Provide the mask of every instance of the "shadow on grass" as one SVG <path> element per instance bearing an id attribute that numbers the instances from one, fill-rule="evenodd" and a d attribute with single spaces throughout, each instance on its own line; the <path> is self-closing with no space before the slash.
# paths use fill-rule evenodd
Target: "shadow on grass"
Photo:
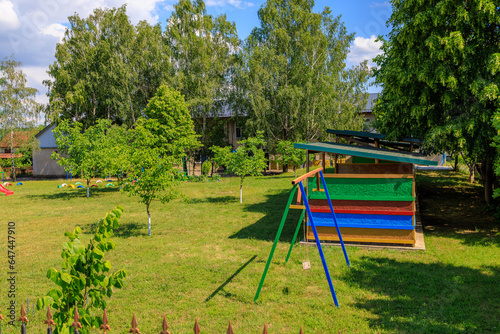
<path id="1" fill-rule="evenodd" d="M 235 203 L 239 201 L 239 198 L 238 198 L 234 196 L 223 196 L 219 197 L 208 197 L 200 198 L 186 199 L 186 203 L 191 204 L 205 203 L 220 204 L 226 204 Z"/>
<path id="2" fill-rule="evenodd" d="M 31 195 L 27 195 L 28 198 L 34 199 L 38 199 L 51 200 L 56 199 L 69 200 L 75 198 L 86 198 L 86 189 L 73 189 L 69 190 L 60 188 L 61 191 L 57 193 L 51 194 Z M 108 187 L 110 188 L 91 188 L 90 193 L 90 198 L 95 197 L 99 197 L 107 193 L 119 191 L 119 188 L 114 188 Z"/>
<path id="3" fill-rule="evenodd" d="M 423 174 L 419 173 L 417 180 L 420 211 L 426 235 L 436 235 L 460 239 L 462 243 L 467 245 L 486 246 L 495 245 L 500 247 L 499 223 L 493 217 L 494 208 L 486 205 L 483 198 L 483 188 L 477 184 L 469 184 L 466 175 L 454 172 L 428 173 Z"/>
<path id="4" fill-rule="evenodd" d="M 131 222 L 127 223 L 120 223 L 120 226 L 114 230 L 114 236 L 124 238 L 142 236 L 147 236 L 147 233 L 143 231 L 141 233 L 141 229 L 144 225 L 137 222 Z M 86 225 L 82 227 L 82 233 L 87 234 L 95 234 L 99 221 Z"/>
<path id="5" fill-rule="evenodd" d="M 361 257 L 343 278 L 349 284 L 377 294 L 369 294 L 367 299 L 358 297 L 354 305 L 375 315 L 370 324 L 374 329 L 382 328 L 390 332 L 413 333 L 457 333 L 461 332 L 480 333 L 498 333 L 500 329 L 498 321 L 500 317 L 500 267 L 485 267 L 479 270 L 466 267 L 435 263 L 400 262 L 392 259 L 377 257 Z"/>
<path id="6" fill-rule="evenodd" d="M 274 240 L 280 224 L 290 193 L 291 189 L 289 190 L 284 190 L 278 193 L 268 194 L 265 202 L 248 205 L 245 206 L 244 211 L 262 213 L 265 215 L 253 224 L 245 227 L 230 236 L 230 238 L 245 239 L 254 239 L 270 241 Z M 283 229 L 280 240 L 291 242 L 300 216 L 300 210 L 290 210 Z"/>
<path id="7" fill-rule="evenodd" d="M 220 292 L 220 291 L 224 289 L 225 286 L 229 283 L 249 264 L 257 258 L 257 255 L 255 255 L 251 258 L 237 270 L 223 283 L 211 294 L 206 298 L 204 302 L 207 302 Z"/>

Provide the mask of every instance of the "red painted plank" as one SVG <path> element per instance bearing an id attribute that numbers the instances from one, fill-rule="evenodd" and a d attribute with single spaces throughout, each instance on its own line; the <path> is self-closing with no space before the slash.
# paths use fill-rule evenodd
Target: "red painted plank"
<path id="1" fill-rule="evenodd" d="M 336 213 L 344 213 L 373 214 L 396 215 L 413 215 L 413 202 L 409 201 L 376 201 L 332 200 L 332 204 Z M 312 212 L 330 212 L 329 206 L 327 200 L 323 199 L 312 199 L 309 201 L 310 207 Z"/>

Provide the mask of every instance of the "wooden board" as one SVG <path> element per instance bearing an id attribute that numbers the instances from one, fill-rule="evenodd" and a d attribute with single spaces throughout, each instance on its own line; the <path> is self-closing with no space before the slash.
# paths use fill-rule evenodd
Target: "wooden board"
<path id="1" fill-rule="evenodd" d="M 342 236 L 344 242 L 358 242 L 381 243 L 387 243 L 394 244 L 392 243 L 414 245 L 415 243 L 415 234 L 414 230 L 404 230 L 382 229 L 371 229 L 349 228 L 345 228 L 341 227 L 340 229 Z M 339 241 L 339 239 L 335 228 L 318 226 L 317 230 L 320 240 L 325 241 Z M 308 226 L 307 237 L 308 240 L 315 240 L 314 235 L 311 228 Z"/>

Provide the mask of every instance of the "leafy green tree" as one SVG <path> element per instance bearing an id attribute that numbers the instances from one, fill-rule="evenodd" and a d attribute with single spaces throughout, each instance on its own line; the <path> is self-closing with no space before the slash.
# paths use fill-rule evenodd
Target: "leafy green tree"
<path id="1" fill-rule="evenodd" d="M 131 196 L 139 196 L 141 203 L 145 204 L 148 217 L 148 234 L 151 235 L 151 223 L 150 206 L 154 200 L 158 200 L 163 204 L 181 195 L 176 189 L 177 182 L 175 178 L 176 171 L 175 164 L 180 164 L 187 151 L 197 148 L 200 144 L 194 131 L 193 123 L 187 106 L 182 95 L 177 91 L 162 84 L 158 89 L 156 95 L 151 99 L 143 113 L 149 118 L 140 118 L 135 125 L 135 129 L 130 131 L 130 152 L 129 159 L 131 166 L 128 170 L 126 183 L 123 190 Z"/>
<path id="2" fill-rule="evenodd" d="M 48 270 L 47 277 L 59 287 L 49 291 L 46 296 L 37 300 L 37 310 L 43 310 L 50 306 L 54 313 L 53 317 L 55 324 L 55 334 L 69 334 L 74 309 L 77 307 L 83 327 L 79 330 L 81 334 L 89 333 L 90 328 L 98 328 L 102 323 L 101 317 L 94 315 L 96 310 L 104 310 L 107 304 L 105 299 L 112 296 L 113 288 L 123 288 L 123 279 L 127 276 L 126 271 L 122 269 L 110 274 L 111 264 L 108 260 L 103 260 L 106 253 L 116 248 L 115 243 L 110 239 L 113 235 L 115 229 L 119 227 L 119 219 L 123 212 L 123 208 L 119 206 L 103 218 L 99 223 L 96 231 L 87 245 L 82 244 L 80 237 L 82 231 L 80 227 L 76 227 L 73 232 L 66 232 L 65 236 L 70 240 L 63 244 L 63 249 L 61 255 L 63 259 L 62 270 L 52 268 Z"/>
<path id="3" fill-rule="evenodd" d="M 0 61 L 0 134 L 1 140 L 6 135 L 10 135 L 11 169 L 13 178 L 16 182 L 16 165 L 22 162 L 14 157 L 14 132 L 22 132 L 22 143 L 23 149 L 29 148 L 36 149 L 38 146 L 38 142 L 34 137 L 34 132 L 40 111 L 40 106 L 35 102 L 36 89 L 27 87 L 27 82 L 25 74 L 18 68 L 23 65 L 12 57 Z"/>
<path id="4" fill-rule="evenodd" d="M 252 137 L 238 142 L 238 148 L 233 152 L 231 152 L 231 147 L 228 146 L 223 148 L 215 146 L 210 149 L 214 152 L 214 159 L 216 163 L 225 165 L 229 173 L 234 173 L 240 177 L 240 203 L 242 203 L 242 192 L 243 182 L 246 176 L 257 176 L 262 174 L 262 170 L 267 168 L 265 154 L 262 148 L 265 144 L 263 134 L 259 132 L 257 137 Z"/>
<path id="5" fill-rule="evenodd" d="M 361 129 L 363 121 L 359 111 L 366 101 L 367 96 L 364 92 L 369 74 L 369 70 L 365 62 L 356 67 L 346 68 L 345 62 L 354 34 L 349 34 L 339 17 L 334 18 L 327 7 L 320 13 L 313 13 L 314 1 L 308 0 L 268 0 L 258 12 L 260 27 L 254 28 L 246 41 L 241 54 L 243 60 L 235 75 L 234 82 L 240 95 L 238 103 L 247 108 L 243 110 L 250 118 L 246 125 L 254 131 L 263 130 L 272 150 L 279 140 L 306 141 L 321 139 L 326 135 L 326 128 L 331 127 L 339 129 Z"/>
<path id="6" fill-rule="evenodd" d="M 99 175 L 115 174 L 120 170 L 126 168 L 117 165 L 116 162 L 120 157 L 126 155 L 126 146 L 111 140 L 120 136 L 114 135 L 109 135 L 110 132 L 117 131 L 116 127 L 112 127 L 110 121 L 101 119 L 94 125 L 83 131 L 83 124 L 78 122 L 71 122 L 67 120 L 63 120 L 54 130 L 54 135 L 59 151 L 52 154 L 52 158 L 57 160 L 58 164 L 64 167 L 65 170 L 74 174 L 78 173 L 82 178 L 86 180 L 87 197 L 90 197 L 90 181 Z"/>
<path id="7" fill-rule="evenodd" d="M 156 137 L 155 145 L 161 149 L 161 154 L 175 157 L 179 159 L 186 155 L 187 151 L 192 150 L 200 146 L 188 108 L 184 98 L 179 91 L 173 89 L 165 85 L 161 85 L 157 90 L 156 94 L 149 102 L 147 106 L 143 111 L 150 121 L 142 124 Z"/>
<path id="8" fill-rule="evenodd" d="M 86 128 L 92 125 L 99 119 L 108 119 L 119 124 L 124 123 L 130 126 L 135 122 L 160 84 L 171 72 L 168 49 L 163 41 L 160 25 L 151 26 L 146 22 L 140 22 L 135 28 L 129 21 L 125 5 L 119 8 L 107 9 L 97 9 L 87 18 L 82 18 L 77 14 L 69 17 L 69 26 L 62 41 L 56 45 L 55 61 L 50 67 L 48 72 L 52 79 L 45 82 L 49 90 L 48 94 L 50 98 L 49 119 L 71 119 L 82 122 Z"/>
<path id="9" fill-rule="evenodd" d="M 279 155 L 278 160 L 282 163 L 284 170 L 286 166 L 291 166 L 293 170 L 296 178 L 297 174 L 296 171 L 297 167 L 298 167 L 306 162 L 306 152 L 303 150 L 296 149 L 293 147 L 294 143 L 289 141 L 282 140 L 278 142 L 277 147 L 277 152 Z"/>
<path id="10" fill-rule="evenodd" d="M 173 80 L 174 87 L 184 95 L 193 117 L 201 120 L 201 141 L 207 148 L 207 118 L 218 116 L 218 108 L 214 108 L 214 103 L 227 99 L 230 84 L 229 80 L 237 56 L 236 52 L 240 46 L 235 24 L 228 22 L 225 15 L 213 17 L 207 13 L 205 4 L 203 0 L 180 0 L 174 7 L 172 14 L 168 21 L 165 33 L 166 41 L 172 52 L 175 76 Z"/>
<path id="11" fill-rule="evenodd" d="M 148 218 L 148 235 L 151 236 L 151 215 L 150 210 L 152 202 L 157 200 L 164 204 L 178 197 L 180 194 L 176 189 L 178 182 L 175 178 L 176 169 L 174 167 L 174 163 L 178 160 L 172 155 L 166 155 L 166 151 L 160 144 L 158 137 L 154 135 L 151 131 L 152 126 L 160 124 L 155 120 L 146 120 L 141 118 L 136 123 L 135 129 L 131 131 L 131 153 L 129 157 L 131 166 L 127 171 L 127 177 L 124 181 L 123 191 L 128 193 L 129 196 L 139 196 L 139 201 L 145 205 Z M 171 145 L 169 145 L 169 150 L 179 151 Z"/>
<path id="12" fill-rule="evenodd" d="M 498 38 L 500 21 L 498 1 L 489 0 L 478 2 L 471 1 L 427 0 L 410 0 L 404 2 L 392 1 L 393 11 L 388 23 L 393 28 L 382 48 L 384 52 L 375 59 L 379 67 L 375 70 L 376 82 L 384 87 L 375 107 L 376 125 L 379 131 L 389 134 L 394 139 L 412 136 L 424 138 L 429 149 L 440 150 L 440 145 L 434 145 L 436 137 L 454 138 L 452 140 L 442 139 L 452 150 L 458 147 L 470 161 L 477 159 L 484 184 L 484 195 L 486 203 L 492 203 L 493 165 L 496 153 L 491 144 L 495 133 L 491 117 L 499 107 L 500 63 L 500 42 Z"/>

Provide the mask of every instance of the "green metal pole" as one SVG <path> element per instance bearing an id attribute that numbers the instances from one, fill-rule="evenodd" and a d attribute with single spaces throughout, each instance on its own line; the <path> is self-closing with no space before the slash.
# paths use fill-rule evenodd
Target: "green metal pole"
<path id="1" fill-rule="evenodd" d="M 271 262 L 278 242 L 281 234 L 288 214 L 289 208 L 292 202 L 293 198 L 294 195 L 297 188 L 297 185 L 293 185 L 292 191 L 291 191 L 284 214 L 283 214 L 281 222 L 276 236 L 269 256 L 262 276 L 255 296 L 254 299 L 255 302 L 258 298 L 264 282 L 266 276 Z"/>
<path id="2" fill-rule="evenodd" d="M 292 250 L 300 229 L 301 224 L 305 213 L 305 209 L 303 209 L 301 214 L 295 231 L 290 247 L 286 258 L 285 261 L 285 263 L 287 263 L 291 254 L 291 252 Z"/>

